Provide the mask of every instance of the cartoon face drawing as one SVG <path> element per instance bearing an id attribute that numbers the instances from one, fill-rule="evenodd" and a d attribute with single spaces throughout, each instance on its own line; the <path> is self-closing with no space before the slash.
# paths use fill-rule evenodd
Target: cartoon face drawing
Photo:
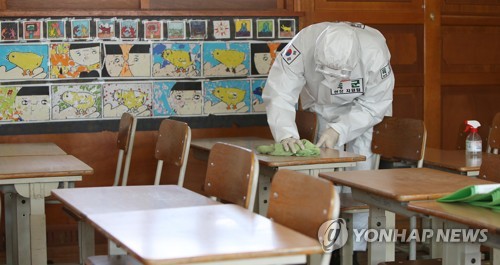
<path id="1" fill-rule="evenodd" d="M 82 65 L 88 66 L 96 64 L 100 62 L 100 50 L 98 44 L 91 46 L 87 44 L 71 44 L 69 52 L 71 59 L 76 63 Z M 82 45 L 84 46 L 79 46 Z"/>
<path id="2" fill-rule="evenodd" d="M 49 120 L 50 108 L 48 87 L 22 87 L 17 94 L 15 99 L 14 106 L 19 116 L 19 120 L 24 121 L 32 121 Z"/>
<path id="3" fill-rule="evenodd" d="M 200 114 L 202 110 L 202 95 L 201 90 L 172 90 L 168 98 L 168 102 L 170 106 L 177 114 L 182 115 L 196 114 Z"/>

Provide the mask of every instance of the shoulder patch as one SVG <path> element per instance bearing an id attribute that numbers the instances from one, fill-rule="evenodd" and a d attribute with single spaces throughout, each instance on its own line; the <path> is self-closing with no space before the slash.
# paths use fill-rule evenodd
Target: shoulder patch
<path id="1" fill-rule="evenodd" d="M 390 75 L 392 71 L 390 64 L 388 63 L 387 65 L 380 69 L 380 75 L 381 79 L 384 79 Z"/>
<path id="2" fill-rule="evenodd" d="M 281 55 L 283 59 L 286 63 L 290 65 L 293 61 L 301 55 L 301 53 L 293 44 L 289 46 L 288 49 L 282 51 Z"/>

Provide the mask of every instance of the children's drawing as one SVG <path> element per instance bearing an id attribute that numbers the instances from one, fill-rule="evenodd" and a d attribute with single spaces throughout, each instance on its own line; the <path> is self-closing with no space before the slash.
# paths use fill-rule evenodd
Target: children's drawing
<path id="1" fill-rule="evenodd" d="M 2 21 L 0 24 L 1 33 L 0 40 L 3 41 L 15 41 L 19 40 L 19 22 L 17 21 Z"/>
<path id="2" fill-rule="evenodd" d="M 203 82 L 204 96 L 204 114 L 217 114 L 240 113 L 246 113 L 250 112 L 251 100 L 250 84 L 249 80 L 220 80 L 216 81 L 207 81 Z"/>
<path id="3" fill-rule="evenodd" d="M 29 41 L 30 40 L 39 40 L 43 39 L 43 26 L 42 21 L 24 21 L 23 24 L 24 39 Z"/>
<path id="4" fill-rule="evenodd" d="M 88 40 L 91 38 L 90 33 L 90 19 L 75 19 L 71 20 L 71 38 L 75 40 Z"/>
<path id="5" fill-rule="evenodd" d="M 279 53 L 287 44 L 283 42 L 267 42 L 265 43 L 261 42 L 259 43 L 251 43 L 251 71 L 252 75 L 267 75 L 276 57 Z"/>
<path id="6" fill-rule="evenodd" d="M 185 21 L 167 21 L 167 38 L 170 40 L 182 40 L 186 39 L 186 28 Z"/>
<path id="7" fill-rule="evenodd" d="M 236 39 L 247 38 L 252 38 L 253 34 L 252 19 L 234 19 L 235 29 L 235 37 Z"/>
<path id="8" fill-rule="evenodd" d="M 268 38 L 273 38 L 275 37 L 274 20 L 275 19 L 258 19 L 256 20 L 257 34 L 257 38 L 263 38 L 261 39 Z"/>
<path id="9" fill-rule="evenodd" d="M 104 52 L 105 54 L 103 62 L 102 77 L 128 77 L 132 78 L 149 77 L 151 76 L 151 52 L 150 54 L 151 45 L 148 43 L 104 43 Z"/>
<path id="10" fill-rule="evenodd" d="M 249 74 L 250 64 L 249 52 L 250 46 L 248 42 L 205 42 L 203 46 L 203 72 L 206 77 L 215 76 L 244 76 Z"/>
<path id="11" fill-rule="evenodd" d="M 51 86 L 52 91 L 51 95 L 52 103 L 52 120 L 79 119 L 92 119 L 101 117 L 102 111 L 102 84 L 60 84 Z"/>
<path id="12" fill-rule="evenodd" d="M 189 20 L 190 32 L 190 39 L 206 39 L 207 35 L 207 21 L 205 20 L 191 20 L 190 22 Z"/>
<path id="13" fill-rule="evenodd" d="M 121 40 L 137 40 L 139 32 L 138 21 L 137 19 L 134 20 L 130 19 L 126 19 L 124 20 L 120 20 L 120 36 Z"/>
<path id="14" fill-rule="evenodd" d="M 163 82 L 155 82 L 153 87 L 154 95 L 154 102 L 153 104 L 154 116 L 163 116 L 186 115 L 201 115 L 203 106 L 202 97 L 203 99 L 202 90 L 202 86 L 201 82 L 195 81 L 192 82 L 188 81 L 165 81 Z"/>
<path id="15" fill-rule="evenodd" d="M 162 40 L 163 38 L 163 25 L 162 21 L 158 21 L 154 20 L 156 21 L 143 21 L 144 27 L 144 39 L 147 40 Z"/>
<path id="16" fill-rule="evenodd" d="M 95 78 L 100 77 L 101 59 L 101 48 L 100 43 L 52 43 L 50 46 L 50 64 L 51 62 L 50 78 L 56 79 L 77 78 Z"/>
<path id="17" fill-rule="evenodd" d="M 62 40 L 66 39 L 66 19 L 60 19 L 58 20 L 48 20 L 46 21 L 47 29 L 47 39 L 52 40 Z"/>
<path id="18" fill-rule="evenodd" d="M 116 20 L 115 18 L 105 19 L 101 19 L 95 18 L 95 26 L 96 38 L 106 40 L 114 39 L 116 38 L 115 31 L 115 24 Z"/>
<path id="19" fill-rule="evenodd" d="M 201 77 L 201 43 L 183 42 L 171 43 L 166 42 L 164 43 L 157 43 L 153 44 L 153 77 Z"/>
<path id="20" fill-rule="evenodd" d="M 216 39 L 229 39 L 230 37 L 230 21 L 228 20 L 215 20 L 217 21 L 213 21 L 213 37 Z"/>
<path id="21" fill-rule="evenodd" d="M 137 116 L 152 116 L 152 83 L 107 83 L 103 85 L 103 90 L 104 118 L 119 118 L 125 112 L 131 113 Z"/>
<path id="22" fill-rule="evenodd" d="M 261 113 L 266 112 L 264 102 L 262 97 L 262 93 L 267 79 L 263 78 L 264 79 L 252 79 L 251 81 L 252 101 L 252 112 L 257 113 Z"/>
<path id="23" fill-rule="evenodd" d="M 47 44 L 5 44 L 0 46 L 0 80 L 15 80 L 38 79 L 44 79 L 47 77 L 48 69 L 48 48 Z"/>
<path id="24" fill-rule="evenodd" d="M 49 119 L 50 108 L 49 87 L 47 86 L 9 86 L 5 87 L 0 87 L 0 122 L 9 121 L 13 121 L 17 122 L 24 121 L 48 121 Z"/>
<path id="25" fill-rule="evenodd" d="M 295 25 L 295 20 L 293 19 L 278 19 L 279 34 L 278 35 L 279 38 L 292 38 L 295 34 L 296 30 Z"/>

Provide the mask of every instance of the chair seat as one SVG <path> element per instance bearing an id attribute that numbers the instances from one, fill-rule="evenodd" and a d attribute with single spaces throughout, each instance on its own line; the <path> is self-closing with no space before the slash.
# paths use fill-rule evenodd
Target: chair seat
<path id="1" fill-rule="evenodd" d="M 126 255 L 114 255 L 110 256 L 104 255 L 100 255 L 98 256 L 94 256 L 88 257 L 85 263 L 85 265 L 140 265 L 141 263 L 134 258 L 130 256 Z"/>
<path id="2" fill-rule="evenodd" d="M 380 263 L 377 265 L 440 265 L 442 264 L 442 260 L 440 258 L 438 259 L 431 259 L 411 260 L 399 261 L 385 262 Z"/>

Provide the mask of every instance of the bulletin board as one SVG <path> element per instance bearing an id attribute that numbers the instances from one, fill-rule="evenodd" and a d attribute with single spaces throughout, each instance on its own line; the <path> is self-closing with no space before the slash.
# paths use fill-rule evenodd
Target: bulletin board
<path id="1" fill-rule="evenodd" d="M 230 127 L 235 125 L 267 125 L 262 97 L 262 93 L 270 67 L 281 51 L 295 34 L 298 21 L 298 17 L 128 17 L 63 17 L 59 18 L 8 18 L 0 21 L 0 134 L 84 132 L 105 130 L 109 127 L 115 130 L 122 113 L 127 112 L 139 117 L 138 130 L 155 129 L 162 119 L 169 118 L 186 121 L 193 128 Z"/>

